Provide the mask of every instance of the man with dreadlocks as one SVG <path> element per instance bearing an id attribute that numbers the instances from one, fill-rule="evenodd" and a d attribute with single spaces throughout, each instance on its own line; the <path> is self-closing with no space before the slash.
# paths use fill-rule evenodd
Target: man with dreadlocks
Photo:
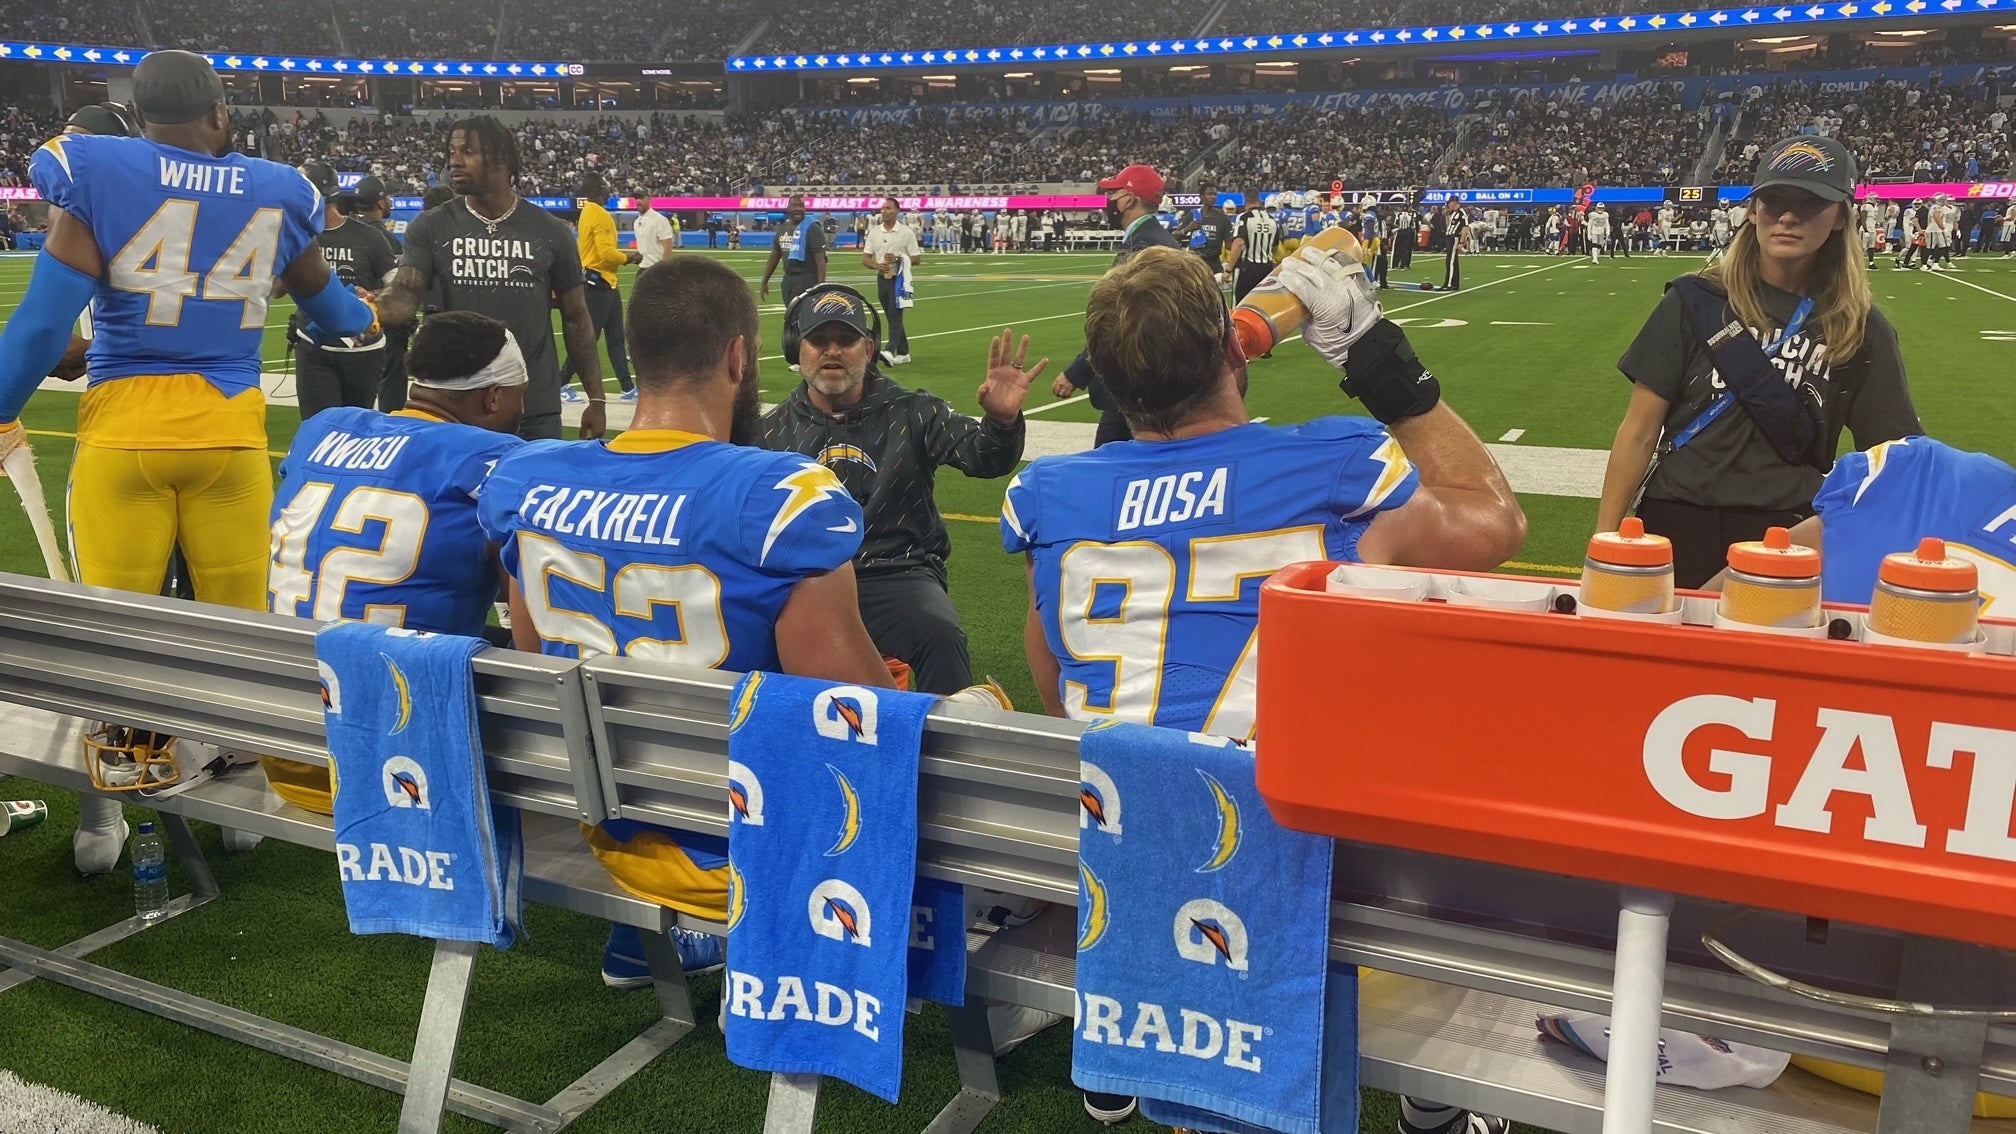
<path id="1" fill-rule="evenodd" d="M 561 436 L 560 376 L 549 311 L 557 301 L 569 356 L 577 360 L 589 396 L 579 433 L 584 440 L 601 436 L 606 426 L 600 355 L 583 288 L 583 270 L 573 232 L 564 221 L 522 201 L 512 186 L 521 168 L 516 138 L 495 117 L 477 116 L 456 123 L 449 135 L 449 184 L 459 199 L 409 222 L 403 254 L 393 283 L 380 299 L 381 319 L 390 326 L 410 325 L 429 285 L 439 285 L 444 311 L 473 311 L 497 319 L 509 328 L 522 350 L 529 380 L 519 434 L 528 439 L 556 439 Z"/>

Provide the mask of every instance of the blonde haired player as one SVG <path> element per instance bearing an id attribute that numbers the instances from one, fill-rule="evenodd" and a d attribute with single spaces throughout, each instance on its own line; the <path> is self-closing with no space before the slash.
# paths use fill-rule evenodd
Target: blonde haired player
<path id="1" fill-rule="evenodd" d="M 133 72 L 135 100 L 146 123 L 144 140 L 93 136 L 57 137 L 35 152 L 31 179 L 56 210 L 26 296 L 0 336 L 0 459 L 22 444 L 20 409 L 69 344 L 70 330 L 87 303 L 95 306 L 88 387 L 78 403 L 78 436 L 68 499 L 72 550 L 82 582 L 148 594 L 158 593 L 176 543 L 184 550 L 199 600 L 248 609 L 266 608 L 267 524 L 273 493 L 259 355 L 276 276 L 311 318 L 310 333 L 325 340 L 365 332 L 375 324 L 371 308 L 336 284 L 315 239 L 323 224 L 323 201 L 302 174 L 290 167 L 233 153 L 222 82 L 204 58 L 181 50 L 151 53 Z M 103 873 L 116 866 L 127 830 L 116 799 L 88 794 L 73 849 L 80 872 Z"/>

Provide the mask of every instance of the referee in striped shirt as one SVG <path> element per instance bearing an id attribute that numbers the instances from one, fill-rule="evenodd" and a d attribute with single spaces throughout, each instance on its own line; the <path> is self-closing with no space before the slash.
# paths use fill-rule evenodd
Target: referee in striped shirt
<path id="1" fill-rule="evenodd" d="M 1230 249 L 1235 265 L 1234 294 L 1236 303 L 1273 272 L 1277 224 L 1262 206 L 1259 191 L 1249 190 L 1244 196 L 1245 209 L 1235 227 Z M 1271 351 L 1261 357 L 1271 357 Z"/>

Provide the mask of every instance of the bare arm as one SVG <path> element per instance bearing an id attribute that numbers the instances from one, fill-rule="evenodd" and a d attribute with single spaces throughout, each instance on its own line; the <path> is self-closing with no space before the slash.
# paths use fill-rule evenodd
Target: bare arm
<path id="1" fill-rule="evenodd" d="M 821 248 L 813 253 L 816 263 L 817 282 L 822 285 L 827 281 L 828 265 L 828 257 L 825 249 Z"/>
<path id="2" fill-rule="evenodd" d="M 1606 467 L 1596 529 L 1601 532 L 1615 531 L 1630 508 L 1650 466 L 1670 404 L 1667 399 L 1638 383 L 1634 383 L 1631 401 L 1616 433 Z"/>
<path id="3" fill-rule="evenodd" d="M 1421 483 L 1411 498 L 1400 508 L 1377 515 L 1360 540 L 1360 555 L 1364 562 L 1458 570 L 1489 570 L 1514 556 L 1525 541 L 1527 521 L 1500 467 L 1468 425 L 1444 401 L 1428 412 L 1396 422 L 1388 429 L 1418 473 Z"/>
<path id="4" fill-rule="evenodd" d="M 569 358 L 575 360 L 588 398 L 579 429 L 580 439 L 592 440 L 602 436 L 606 428 L 606 394 L 603 382 L 601 358 L 590 314 L 586 308 L 584 286 L 577 285 L 559 293 L 563 335 Z"/>
<path id="5" fill-rule="evenodd" d="M 675 253 L 675 240 L 669 237 L 660 239 L 660 246 L 661 256 L 669 257 Z"/>
<path id="6" fill-rule="evenodd" d="M 773 242 L 766 264 L 760 287 L 760 297 L 767 298 L 770 283 L 782 256 L 782 246 Z"/>
<path id="7" fill-rule="evenodd" d="M 430 284 L 421 269 L 403 264 L 397 268 L 390 284 L 378 297 L 378 307 L 381 323 L 387 326 L 410 326 L 418 313 L 422 294 Z"/>
<path id="8" fill-rule="evenodd" d="M 509 607 L 511 619 L 511 631 L 514 648 L 522 652 L 537 653 L 542 652 L 542 641 L 535 627 L 519 583 L 514 577 L 509 583 Z"/>
<path id="9" fill-rule="evenodd" d="M 832 571 L 808 577 L 795 584 L 775 625 L 775 635 L 781 669 L 790 674 L 845 682 L 867 687 L 894 687 L 894 679 L 863 624 L 859 613 L 857 583 L 851 562 Z"/>
<path id="10" fill-rule="evenodd" d="M 316 297 L 330 282 L 330 269 L 318 242 L 311 241 L 308 247 L 292 262 L 285 267 L 279 277 L 290 295 Z"/>
<path id="11" fill-rule="evenodd" d="M 1025 556 L 1030 596 L 1024 631 L 1025 652 L 1034 683 L 1048 715 L 1061 717 L 1065 715 L 1060 688 L 1061 666 L 1050 648 L 1037 606 L 1034 578 L 1034 560 Z"/>

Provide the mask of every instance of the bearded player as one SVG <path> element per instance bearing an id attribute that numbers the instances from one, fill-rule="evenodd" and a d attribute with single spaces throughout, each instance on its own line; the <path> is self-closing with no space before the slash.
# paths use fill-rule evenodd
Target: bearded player
<path id="1" fill-rule="evenodd" d="M 1283 429 L 1252 423 L 1245 403 L 1246 362 L 1211 273 L 1188 253 L 1150 247 L 1117 267 L 1093 286 L 1084 323 L 1089 357 L 1133 431 L 1134 441 L 1034 461 L 1009 485 L 1000 531 L 1007 551 L 1027 555 L 1030 595 L 1024 650 L 1048 712 L 1082 721 L 1119 720 L 1246 738 L 1255 730 L 1259 589 L 1263 580 L 1283 565 L 1306 560 L 1341 560 L 1484 571 L 1514 555 L 1526 534 L 1523 513 L 1490 453 L 1449 406 L 1397 325 L 1385 318 L 1355 255 L 1299 252 L 1283 263 L 1277 278 L 1312 313 L 1303 340 L 1346 375 L 1342 386 L 1377 419 L 1331 416 Z M 1402 1134 L 1503 1134 L 1505 1122 L 1415 1099 L 1403 1103 Z M 1120 1122 L 1134 1110 L 1133 1099 L 1088 1093 L 1086 1109 L 1100 1121 Z"/>
<path id="2" fill-rule="evenodd" d="M 862 511 L 831 472 L 801 455 L 752 449 L 760 430 L 757 307 L 749 288 L 734 270 L 710 258 L 672 257 L 635 278 L 628 322 L 639 395 L 631 428 L 603 443 L 531 443 L 498 461 L 481 499 L 480 519 L 510 575 L 512 626 L 519 648 L 565 657 L 625 656 L 712 668 L 777 671 L 884 688 L 893 680 L 860 619 L 852 559 L 861 539 Z M 621 886 L 661 905 L 713 920 L 726 918 L 726 839 L 666 830 L 628 820 L 606 822 L 589 832 L 590 845 Z M 719 938 L 680 933 L 676 938 L 689 972 L 720 965 Z M 636 952 L 619 931 L 604 954 L 604 981 L 622 986 Z"/>
<path id="3" fill-rule="evenodd" d="M 325 622 L 341 618 L 481 638 L 501 585 L 494 552 L 477 523 L 477 503 L 485 478 L 496 461 L 515 448 L 529 372 L 521 349 L 502 322 L 471 312 L 442 312 L 426 319 L 410 345 L 406 366 L 412 380 L 404 409 L 388 414 L 365 408 L 335 407 L 305 420 L 279 470 L 283 479 L 272 510 L 267 588 L 272 612 Z M 263 762 L 273 791 L 288 802 L 327 815 L 334 810 L 328 774 L 322 767 L 267 756 Z"/>
<path id="4" fill-rule="evenodd" d="M 223 85 L 207 61 L 187 51 L 159 51 L 146 57 L 132 75 L 145 138 L 71 136 L 54 138 L 32 156 L 31 179 L 56 210 L 26 296 L 0 336 L 0 459 L 25 442 L 19 415 L 30 393 L 62 356 L 79 313 L 92 303 L 95 335 L 88 353 L 89 384 L 78 405 L 78 442 L 69 484 L 70 535 L 78 576 L 85 583 L 150 594 L 159 592 L 172 548 L 180 541 L 199 600 L 248 609 L 265 608 L 266 520 L 272 497 L 260 355 L 270 294 L 278 276 L 321 335 L 358 335 L 373 326 L 373 310 L 334 281 L 315 239 L 324 209 L 315 188 L 294 168 L 231 152 Z M 87 794 L 74 849 L 79 870 L 98 874 L 115 866 L 127 831 L 116 800 Z"/>

